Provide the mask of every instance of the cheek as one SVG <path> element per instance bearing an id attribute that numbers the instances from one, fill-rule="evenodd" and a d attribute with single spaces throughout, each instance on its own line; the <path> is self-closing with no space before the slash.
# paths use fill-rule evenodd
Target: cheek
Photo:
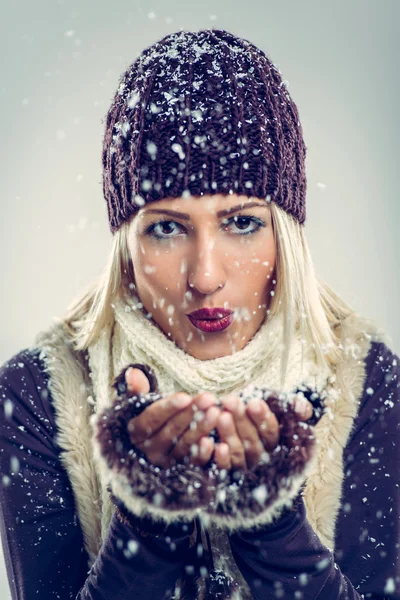
<path id="1" fill-rule="evenodd" d="M 274 277 L 273 275 L 276 262 L 276 250 L 273 235 L 266 235 L 255 244 L 247 243 L 240 244 L 242 249 L 240 259 L 231 263 L 230 278 L 240 286 L 246 298 L 246 302 L 254 307 L 267 302 L 270 297 L 270 291 L 274 286 L 273 281 Z"/>
<path id="2" fill-rule="evenodd" d="M 179 252 L 175 250 L 161 249 L 154 247 L 144 246 L 136 254 L 133 263 L 135 274 L 135 278 L 139 286 L 155 291 L 169 289 L 179 288 L 181 284 L 181 280 L 184 276 L 182 266 L 182 259 Z"/>
<path id="3" fill-rule="evenodd" d="M 269 281 L 268 276 L 272 275 L 276 261 L 276 252 L 275 243 L 273 235 L 268 234 L 259 239 L 256 243 L 253 241 L 245 241 L 240 244 L 241 250 L 234 258 L 232 255 L 231 268 L 231 272 L 233 276 L 236 274 L 239 276 L 248 278 L 255 287 L 261 287 L 259 283 Z"/>

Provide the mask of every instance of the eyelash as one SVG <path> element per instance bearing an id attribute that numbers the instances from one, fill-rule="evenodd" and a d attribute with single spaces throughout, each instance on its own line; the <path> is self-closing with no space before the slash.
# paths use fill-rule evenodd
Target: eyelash
<path id="1" fill-rule="evenodd" d="M 229 218 L 224 221 L 224 226 L 229 226 L 233 222 L 235 222 L 239 219 L 244 219 L 249 220 L 258 227 L 250 231 L 246 232 L 237 234 L 240 236 L 247 235 L 251 235 L 259 231 L 261 227 L 265 227 L 265 222 L 253 215 L 238 215 Z M 159 219 L 148 225 L 148 226 L 145 230 L 145 234 L 158 240 L 163 240 L 172 239 L 177 236 L 171 235 L 166 235 L 162 236 L 155 233 L 155 228 L 158 224 L 173 223 L 177 224 L 181 227 L 184 227 L 177 222 L 172 220 Z"/>

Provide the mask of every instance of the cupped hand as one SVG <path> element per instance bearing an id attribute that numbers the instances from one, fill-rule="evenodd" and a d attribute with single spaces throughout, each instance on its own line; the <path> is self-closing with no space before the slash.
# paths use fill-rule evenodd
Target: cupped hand
<path id="1" fill-rule="evenodd" d="M 128 430 L 132 443 L 141 450 L 152 464 L 165 468 L 180 462 L 185 462 L 195 465 L 204 466 L 210 459 L 214 450 L 214 440 L 208 435 L 215 427 L 222 410 L 215 405 L 215 397 L 207 392 L 197 394 L 193 397 L 183 392 L 178 392 L 155 401 L 143 410 L 141 414 L 129 421 Z M 125 376 L 128 392 L 132 395 L 146 394 L 151 390 L 146 376 L 140 369 L 131 368 L 126 371 Z"/>
<path id="2" fill-rule="evenodd" d="M 182 391 L 156 401 L 146 408 L 140 415 L 129 422 L 128 429 L 132 443 L 140 449 L 153 464 L 165 468 L 183 460 L 195 465 L 204 466 L 212 458 L 220 469 L 237 469 L 246 470 L 256 464 L 277 446 L 279 439 L 279 423 L 275 415 L 264 401 L 253 397 L 246 405 L 238 396 L 230 394 L 221 399 L 222 409 L 216 406 L 216 397 L 207 391 L 192 397 Z M 151 389 L 146 375 L 139 369 L 129 368 L 125 374 L 128 391 L 131 395 L 147 394 Z M 313 415 L 312 404 L 304 398 L 297 397 L 294 404 L 299 420 L 305 421 Z M 216 444 L 209 434 L 216 427 L 220 441 Z"/>
<path id="3" fill-rule="evenodd" d="M 268 459 L 268 454 L 278 445 L 280 437 L 278 420 L 265 401 L 254 397 L 246 404 L 238 396 L 231 394 L 221 399 L 224 409 L 217 421 L 217 430 L 219 434 L 220 442 L 215 445 L 214 460 L 219 468 L 228 470 L 233 469 L 247 470 L 263 459 Z M 294 406 L 299 419 L 305 421 L 313 415 L 312 405 L 307 399 L 298 397 L 295 401 Z"/>

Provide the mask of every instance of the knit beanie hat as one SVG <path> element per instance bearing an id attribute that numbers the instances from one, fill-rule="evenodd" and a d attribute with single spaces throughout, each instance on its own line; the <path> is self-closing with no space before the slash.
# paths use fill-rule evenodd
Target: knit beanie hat
<path id="1" fill-rule="evenodd" d="M 216 194 L 237 194 L 272 201 L 304 225 L 306 186 L 305 163 L 306 150 L 297 108 L 289 95 L 279 71 L 264 52 L 248 41 L 223 30 L 205 29 L 197 32 L 181 31 L 170 34 L 145 49 L 120 78 L 118 89 L 107 114 L 102 154 L 104 196 L 107 202 L 110 227 L 112 234 L 133 214 L 147 203 L 161 199 Z"/>

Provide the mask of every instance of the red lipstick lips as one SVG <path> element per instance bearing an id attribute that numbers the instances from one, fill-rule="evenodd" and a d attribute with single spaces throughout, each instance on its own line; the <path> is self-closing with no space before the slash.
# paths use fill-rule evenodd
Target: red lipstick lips
<path id="1" fill-rule="evenodd" d="M 192 324 L 199 329 L 206 332 L 212 332 L 221 331 L 227 328 L 233 321 L 233 311 L 220 308 L 203 308 L 187 315 Z"/>

